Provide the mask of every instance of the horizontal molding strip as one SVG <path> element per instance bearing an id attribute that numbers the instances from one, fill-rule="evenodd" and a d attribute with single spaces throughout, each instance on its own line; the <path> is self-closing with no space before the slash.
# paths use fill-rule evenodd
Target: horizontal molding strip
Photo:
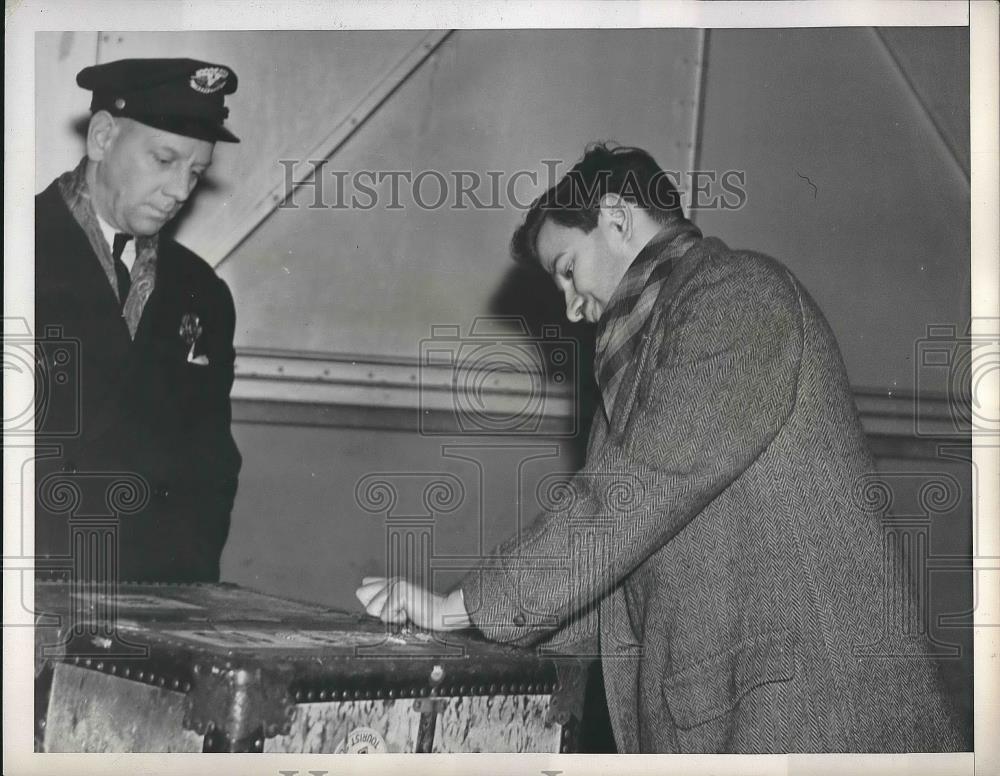
<path id="1" fill-rule="evenodd" d="M 893 436 L 952 437 L 960 436 L 955 424 L 955 418 L 961 414 L 957 412 L 957 407 L 942 394 L 920 396 L 868 389 L 854 389 L 854 397 L 866 433 Z"/>
<path id="2" fill-rule="evenodd" d="M 239 349 L 232 392 L 235 422 L 354 427 L 462 433 L 460 416 L 481 417 L 488 421 L 478 432 L 487 435 L 507 418 L 523 419 L 532 433 L 573 434 L 578 417 L 576 392 L 572 386 L 558 386 L 546 381 L 540 372 L 465 369 L 413 359 L 354 354 L 334 354 L 277 350 Z M 944 395 L 925 396 L 856 388 L 855 397 L 864 429 L 877 457 L 935 458 L 940 445 L 969 445 L 969 437 L 955 430 L 956 409 Z"/>
<path id="3" fill-rule="evenodd" d="M 440 363 L 423 363 L 418 359 L 391 359 L 373 356 L 240 350 L 237 355 L 233 390 L 234 419 L 238 421 L 407 429 L 419 427 L 446 432 L 450 426 L 460 431 L 460 417 L 471 419 L 481 433 L 502 432 L 513 424 L 527 432 L 545 431 L 564 435 L 574 431 L 577 415 L 574 389 L 548 383 L 541 372 L 478 369 L 460 369 Z"/>

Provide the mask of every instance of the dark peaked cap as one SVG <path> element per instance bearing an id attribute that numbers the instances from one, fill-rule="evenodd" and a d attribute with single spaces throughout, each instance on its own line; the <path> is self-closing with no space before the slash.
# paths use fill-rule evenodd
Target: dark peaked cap
<path id="1" fill-rule="evenodd" d="M 237 76 L 226 66 L 190 59 L 124 59 L 85 68 L 76 76 L 78 85 L 93 92 L 91 111 L 106 110 L 113 115 L 131 118 L 144 124 L 178 134 L 210 141 L 239 142 L 238 138 L 222 125 L 229 111 L 224 105 L 224 96 L 237 90 Z"/>

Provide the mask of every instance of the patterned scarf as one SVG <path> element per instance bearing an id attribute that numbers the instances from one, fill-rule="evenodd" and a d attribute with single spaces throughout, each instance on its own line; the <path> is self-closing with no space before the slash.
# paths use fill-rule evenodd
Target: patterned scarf
<path id="1" fill-rule="evenodd" d="M 595 376 L 600 389 L 606 418 L 611 423 L 615 404 L 627 366 L 635 356 L 639 342 L 646 336 L 642 333 L 665 281 L 669 276 L 677 259 L 683 256 L 695 241 L 701 237 L 701 231 L 687 220 L 682 219 L 679 223 L 664 228 L 645 245 L 633 261 L 612 296 L 598 323 L 596 335 Z"/>
<path id="2" fill-rule="evenodd" d="M 86 182 L 86 156 L 76 168 L 63 174 L 58 180 L 59 190 L 69 210 L 86 235 L 95 254 L 98 258 L 116 298 L 118 294 L 118 286 L 112 254 L 97 219 Z M 131 271 L 131 285 L 122 312 L 131 337 L 134 339 L 145 305 L 154 289 L 157 263 L 158 234 L 150 237 L 136 236 L 136 258 Z"/>

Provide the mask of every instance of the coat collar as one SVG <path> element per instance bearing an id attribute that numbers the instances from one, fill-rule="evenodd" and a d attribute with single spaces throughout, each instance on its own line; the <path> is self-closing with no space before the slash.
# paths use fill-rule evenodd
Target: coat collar
<path id="1" fill-rule="evenodd" d="M 129 338 L 134 338 L 141 322 L 146 304 L 154 291 L 157 273 L 159 236 L 139 236 L 135 242 L 136 257 L 131 272 L 132 283 L 126 299 L 119 300 L 116 274 L 110 246 L 95 210 L 87 182 L 87 159 L 85 156 L 76 167 L 57 178 L 58 190 L 70 214 L 86 237 L 91 249 L 106 277 L 111 293 L 118 303 L 122 322 L 126 325 Z"/>
<path id="2" fill-rule="evenodd" d="M 664 284 L 643 329 L 641 340 L 623 378 L 618 399 L 606 433 L 610 440 L 619 442 L 629 434 L 634 423 L 633 410 L 640 385 L 651 377 L 654 370 L 649 365 L 655 359 L 663 340 L 667 333 L 662 321 L 676 292 L 696 268 L 703 255 L 702 248 L 707 239 L 700 237 L 688 244 L 686 251 L 676 259 L 675 267 Z"/>

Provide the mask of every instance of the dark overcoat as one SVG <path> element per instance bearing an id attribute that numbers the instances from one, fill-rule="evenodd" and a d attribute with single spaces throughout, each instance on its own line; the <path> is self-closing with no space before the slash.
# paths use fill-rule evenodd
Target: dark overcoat
<path id="1" fill-rule="evenodd" d="M 597 634 L 610 714 L 620 752 L 951 751 L 968 746 L 920 637 L 906 635 L 901 625 L 916 609 L 907 580 L 892 556 L 892 526 L 880 503 L 872 462 L 835 338 L 816 304 L 789 270 L 767 256 L 730 250 L 718 239 L 701 239 L 679 259 L 660 294 L 620 389 L 610 424 L 600 412 L 592 430 L 586 463 L 547 511 L 467 576 L 461 585 L 473 623 L 492 639 L 528 645 L 544 640 L 562 651 L 582 648 Z"/>
<path id="2" fill-rule="evenodd" d="M 139 581 L 218 581 L 220 556 L 228 533 L 241 458 L 231 435 L 230 389 L 233 381 L 235 312 L 230 290 L 207 263 L 173 240 L 160 236 L 154 292 L 147 301 L 135 337 L 131 339 L 113 290 L 85 234 L 66 206 L 55 182 L 36 198 L 35 330 L 38 341 L 38 390 L 36 394 L 36 499 L 35 544 L 39 570 L 62 570 L 77 562 L 79 574 L 104 578 L 105 573 L 80 545 L 71 553 L 70 535 L 96 537 L 104 525 L 117 537 L 117 579 Z M 200 329 L 194 354 L 180 329 L 185 318 Z M 108 546 L 90 548 L 106 558 Z"/>

